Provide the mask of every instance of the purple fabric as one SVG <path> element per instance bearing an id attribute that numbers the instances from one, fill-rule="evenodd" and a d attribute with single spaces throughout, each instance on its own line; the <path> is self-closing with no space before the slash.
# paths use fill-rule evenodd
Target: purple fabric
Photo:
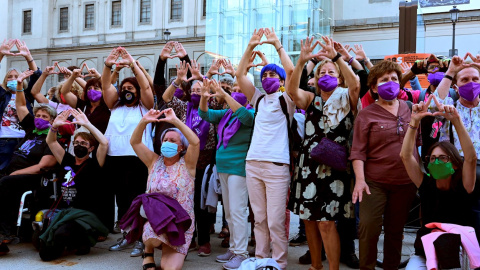
<path id="1" fill-rule="evenodd" d="M 326 74 L 320 78 L 319 79 L 317 83 L 320 89 L 325 92 L 330 92 L 337 88 L 338 84 L 338 79 L 335 77 Z"/>
<path id="2" fill-rule="evenodd" d="M 176 97 L 180 99 L 184 96 L 184 91 L 180 88 L 176 88 L 174 95 Z"/>
<path id="3" fill-rule="evenodd" d="M 439 84 L 443 78 L 444 77 L 444 73 L 442 72 L 438 72 L 434 73 L 430 73 L 428 76 L 428 81 L 429 81 L 431 85 L 435 86 L 435 87 L 439 85 Z"/>
<path id="4" fill-rule="evenodd" d="M 40 130 L 44 130 L 50 127 L 50 122 L 41 118 L 35 118 L 34 120 L 34 124 L 37 129 Z"/>
<path id="5" fill-rule="evenodd" d="M 391 101 L 397 98 L 398 95 L 400 91 L 400 85 L 394 81 L 390 81 L 377 86 L 379 96 L 386 101 Z"/>
<path id="6" fill-rule="evenodd" d="M 200 140 L 200 150 L 204 150 L 208 138 L 210 126 L 210 123 L 202 119 L 198 114 L 198 102 L 196 107 L 193 102 L 188 102 L 187 104 L 186 121 L 186 125 L 197 135 Z M 192 101 L 195 96 L 201 97 L 198 95 L 192 95 Z"/>
<path id="7" fill-rule="evenodd" d="M 348 157 L 347 152 L 345 147 L 325 137 L 323 137 L 319 143 L 311 150 L 310 155 L 314 160 L 321 164 L 324 164 L 334 169 L 339 171 L 343 171 L 347 169 L 348 165 Z"/>
<path id="8" fill-rule="evenodd" d="M 233 92 L 231 96 L 232 96 L 233 99 L 243 106 L 248 102 L 247 98 L 243 93 L 237 92 Z"/>
<path id="9" fill-rule="evenodd" d="M 459 87 L 459 95 L 466 100 L 471 102 L 475 100 L 476 98 L 480 93 L 480 83 L 473 82 L 469 82 L 471 83 L 468 83 Z"/>
<path id="10" fill-rule="evenodd" d="M 219 149 L 223 141 L 223 145 L 226 149 L 229 141 L 235 134 L 239 129 L 241 127 L 241 123 L 239 119 L 235 117 L 235 118 L 230 125 L 227 125 L 229 122 L 233 114 L 233 110 L 229 109 L 222 118 L 218 126 L 218 132 L 219 140 L 216 148 Z M 248 110 L 252 108 L 249 103 L 246 107 L 247 111 Z"/>
<path id="11" fill-rule="evenodd" d="M 137 240 L 142 236 L 145 219 L 140 214 L 140 207 L 143 205 L 145 213 L 152 228 L 157 235 L 166 234 L 171 245 L 178 246 L 185 244 L 185 232 L 190 228 L 192 221 L 188 214 L 178 202 L 177 200 L 159 193 L 140 194 L 133 200 L 131 205 L 127 212 L 119 222 L 120 228 L 124 230 L 130 227 L 130 231 L 125 235 L 129 244 Z"/>
<path id="12" fill-rule="evenodd" d="M 267 94 L 271 94 L 277 92 L 280 86 L 280 82 L 278 78 L 267 78 L 269 77 L 262 79 L 262 87 Z"/>
<path id="13" fill-rule="evenodd" d="M 87 96 L 90 101 L 95 102 L 99 101 L 100 100 L 102 96 L 102 92 L 101 91 L 93 90 L 94 89 L 87 91 Z"/>

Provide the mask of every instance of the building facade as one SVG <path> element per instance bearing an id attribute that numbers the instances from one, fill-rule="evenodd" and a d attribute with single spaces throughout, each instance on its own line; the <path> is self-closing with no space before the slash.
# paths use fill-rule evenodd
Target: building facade
<path id="1" fill-rule="evenodd" d="M 160 51 L 168 39 L 181 42 L 192 59 L 199 61 L 205 71 L 213 58 L 228 57 L 235 66 L 239 61 L 254 29 L 262 27 L 274 27 L 285 48 L 296 64 L 296 56 L 300 53 L 299 41 L 309 35 L 327 35 L 344 44 L 362 44 L 370 59 L 382 59 L 386 55 L 398 53 L 399 17 L 399 0 L 241 0 L 235 1 L 217 0 L 0 0 L 2 6 L 7 7 L 8 15 L 0 19 L 6 27 L 0 30 L 1 38 L 16 38 L 26 41 L 39 67 L 43 68 L 56 62 L 63 66 L 86 64 L 101 70 L 105 59 L 113 47 L 123 46 L 153 75 Z M 468 51 L 474 54 L 480 53 L 480 26 L 480 0 L 420 0 L 417 19 L 417 53 L 423 52 L 447 55 L 452 43 L 452 26 L 449 11 L 452 7 L 451 3 L 459 3 L 459 21 L 456 26 L 456 47 L 462 56 Z M 7 68 L 14 67 L 24 71 L 28 65 L 21 57 L 4 57 L 0 74 L 2 79 Z M 279 59 L 271 46 L 264 45 L 258 48 L 265 52 L 271 62 L 278 63 Z M 176 75 L 175 65 L 179 62 L 178 58 L 168 60 L 168 77 Z M 43 91 L 57 83 L 62 78 L 54 74 L 47 79 Z M 123 69 L 120 78 L 132 75 L 129 69 Z M 164 33 L 167 29 L 172 34 L 167 38 Z"/>

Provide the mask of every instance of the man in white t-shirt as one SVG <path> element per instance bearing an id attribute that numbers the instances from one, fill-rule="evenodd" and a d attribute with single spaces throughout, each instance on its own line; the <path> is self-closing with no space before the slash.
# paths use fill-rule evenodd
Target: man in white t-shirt
<path id="1" fill-rule="evenodd" d="M 255 222 L 256 258 L 265 258 L 269 256 L 270 250 L 270 239 L 272 243 L 272 256 L 283 269 L 287 268 L 288 238 L 285 226 L 286 214 L 286 206 L 290 176 L 289 168 L 290 164 L 288 129 L 294 113 L 295 105 L 286 92 L 279 92 L 285 84 L 286 72 L 293 71 L 293 65 L 289 57 L 283 48 L 274 31 L 266 28 L 255 31 L 239 64 L 236 77 L 241 90 L 257 111 L 252 139 L 246 160 L 246 170 L 247 186 Z M 272 44 L 278 52 L 285 70 L 274 64 L 268 64 L 261 71 L 262 86 L 266 94 L 257 89 L 246 76 L 248 67 L 254 64 L 249 62 L 254 49 L 260 42 L 264 34 L 267 39 L 261 43 Z M 280 99 L 284 99 L 289 118 L 288 122 L 282 108 Z"/>

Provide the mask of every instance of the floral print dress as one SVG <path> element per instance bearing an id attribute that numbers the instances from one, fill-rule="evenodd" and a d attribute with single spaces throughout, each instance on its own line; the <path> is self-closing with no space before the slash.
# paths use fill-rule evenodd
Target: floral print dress
<path id="1" fill-rule="evenodd" d="M 302 219 L 313 221 L 328 221 L 337 220 L 341 218 L 353 218 L 353 205 L 351 202 L 351 186 L 353 186 L 353 173 L 349 162 L 347 171 L 337 171 L 324 164 L 320 164 L 310 157 L 310 152 L 321 140 L 325 136 L 348 149 L 348 139 L 353 128 L 354 118 L 351 110 L 343 111 L 345 117 L 339 121 L 337 125 L 329 126 L 329 122 L 324 112 L 324 102 L 320 96 L 315 96 L 311 104 L 307 109 L 305 123 L 305 136 L 299 154 L 299 160 L 294 172 L 294 177 L 291 186 L 291 193 L 290 197 L 289 208 Z"/>
<path id="2" fill-rule="evenodd" d="M 186 255 L 193 236 L 195 220 L 193 207 L 194 187 L 194 181 L 195 177 L 190 174 L 186 166 L 184 156 L 176 163 L 170 166 L 166 166 L 164 163 L 163 156 L 160 156 L 150 172 L 147 184 L 147 189 L 146 193 L 160 193 L 175 199 L 185 210 L 189 215 L 192 221 L 190 228 L 185 233 L 186 243 L 181 246 L 174 246 L 169 243 L 168 238 L 165 234 L 157 235 L 148 221 L 145 222 L 143 230 L 143 241 L 153 238 L 159 240 L 181 254 Z"/>

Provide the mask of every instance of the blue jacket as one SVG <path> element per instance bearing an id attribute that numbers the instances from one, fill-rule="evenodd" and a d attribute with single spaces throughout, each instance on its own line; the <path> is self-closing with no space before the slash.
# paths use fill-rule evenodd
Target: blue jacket
<path id="1" fill-rule="evenodd" d="M 33 115 L 33 107 L 34 99 L 32 93 L 31 95 L 31 90 L 41 75 L 42 71 L 38 68 L 30 77 L 29 83 L 27 89 L 25 89 L 24 94 L 25 92 L 26 102 L 27 108 L 32 115 Z M 10 91 L 6 90 L 1 86 L 0 87 L 0 123 L 2 122 L 3 114 L 4 111 L 9 102 L 10 102 L 12 94 Z"/>

